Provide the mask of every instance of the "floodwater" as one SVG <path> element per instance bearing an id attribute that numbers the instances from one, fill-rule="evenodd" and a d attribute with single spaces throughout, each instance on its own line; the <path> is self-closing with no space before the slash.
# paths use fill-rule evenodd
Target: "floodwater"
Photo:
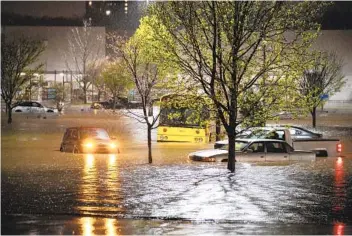
<path id="1" fill-rule="evenodd" d="M 347 120 L 342 128 L 323 126 L 324 136 L 337 136 L 343 139 L 346 152 L 344 157 L 319 158 L 316 162 L 292 163 L 236 163 L 236 173 L 229 173 L 226 169 L 226 163 L 206 163 L 192 162 L 187 159 L 187 154 L 193 151 L 211 147 L 213 145 L 195 144 L 153 143 L 153 164 L 147 164 L 146 134 L 142 124 L 118 115 L 88 114 L 66 115 L 44 119 L 28 119 L 24 117 L 14 117 L 15 121 L 10 127 L 2 123 L 1 160 L 1 192 L 2 234 L 81 234 L 85 235 L 102 234 L 116 235 L 125 234 L 293 234 L 352 234 L 352 164 L 351 129 Z M 115 155 L 62 153 L 58 151 L 64 128 L 76 125 L 99 126 L 108 129 L 111 135 L 116 136 L 120 143 L 121 153 Z"/>

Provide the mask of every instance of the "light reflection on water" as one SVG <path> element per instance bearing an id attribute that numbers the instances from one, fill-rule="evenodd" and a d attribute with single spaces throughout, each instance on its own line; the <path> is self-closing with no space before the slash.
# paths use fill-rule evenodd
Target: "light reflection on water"
<path id="1" fill-rule="evenodd" d="M 105 218 L 83 217 L 78 219 L 78 225 L 81 225 L 80 226 L 77 233 L 84 236 L 103 235 L 114 236 L 119 235 L 118 230 L 119 232 L 118 219 L 106 218 Z"/>
<path id="2" fill-rule="evenodd" d="M 344 170 L 344 163 L 343 158 L 339 157 L 336 159 L 335 168 L 334 188 L 334 195 L 335 199 L 333 203 L 333 213 L 338 214 L 344 210 L 345 204 L 346 194 Z"/>
<path id="3" fill-rule="evenodd" d="M 115 215 L 121 211 L 120 202 L 121 196 L 119 196 L 120 182 L 117 162 L 117 158 L 115 154 L 103 155 L 83 154 L 84 163 L 84 167 L 82 171 L 82 177 L 79 184 L 78 205 L 76 209 L 80 214 L 91 215 Z M 106 165 L 102 164 L 106 163 Z"/>

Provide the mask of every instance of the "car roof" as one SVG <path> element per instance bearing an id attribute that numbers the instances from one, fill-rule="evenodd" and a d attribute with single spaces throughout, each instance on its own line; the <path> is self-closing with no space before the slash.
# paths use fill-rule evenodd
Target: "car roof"
<path id="1" fill-rule="evenodd" d="M 249 142 L 247 143 L 252 142 L 271 142 L 269 141 L 274 142 L 280 142 L 284 143 L 286 141 L 275 139 L 236 139 L 236 141 Z"/>
<path id="2" fill-rule="evenodd" d="M 267 125 L 274 128 L 279 127 L 284 127 L 288 129 L 290 128 L 294 128 L 302 130 L 306 132 L 315 133 L 315 134 L 318 132 L 313 131 L 303 127 L 294 125 L 282 125 L 278 124 L 280 125 Z"/>
<path id="3" fill-rule="evenodd" d="M 96 127 L 87 127 L 82 126 L 78 127 L 70 127 L 66 129 L 81 129 L 79 130 L 86 129 L 101 129 L 106 130 L 104 128 Z"/>

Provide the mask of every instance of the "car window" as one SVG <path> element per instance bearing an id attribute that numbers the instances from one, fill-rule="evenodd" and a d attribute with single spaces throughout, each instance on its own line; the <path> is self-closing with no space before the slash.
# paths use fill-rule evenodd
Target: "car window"
<path id="1" fill-rule="evenodd" d="M 70 138 L 75 139 L 79 138 L 78 137 L 78 133 L 76 129 L 72 129 L 70 134 Z"/>
<path id="2" fill-rule="evenodd" d="M 32 107 L 40 107 L 40 104 L 33 102 L 32 105 Z"/>
<path id="3" fill-rule="evenodd" d="M 30 102 L 20 102 L 16 105 L 19 106 L 30 106 L 28 107 L 32 106 L 32 103 Z"/>
<path id="4" fill-rule="evenodd" d="M 283 142 L 266 142 L 266 148 L 268 153 L 286 153 L 286 150 Z"/>
<path id="5" fill-rule="evenodd" d="M 242 141 L 236 141 L 235 144 L 235 151 L 240 151 L 248 145 L 248 142 Z M 227 144 L 225 145 L 224 145 L 221 147 L 219 148 L 222 150 L 228 150 L 229 145 Z"/>
<path id="6" fill-rule="evenodd" d="M 80 130 L 80 138 L 83 139 L 89 138 L 98 139 L 109 140 L 110 138 L 107 132 L 103 129 L 95 129 L 91 128 L 93 129 L 84 129 Z"/>
<path id="7" fill-rule="evenodd" d="M 259 152 L 264 152 L 264 143 L 262 142 L 255 142 L 251 144 L 250 144 L 247 149 L 251 149 L 252 151 L 256 153 Z"/>
<path id="8" fill-rule="evenodd" d="M 63 138 L 64 140 L 68 139 L 71 132 L 71 130 L 66 130 L 66 131 Z"/>

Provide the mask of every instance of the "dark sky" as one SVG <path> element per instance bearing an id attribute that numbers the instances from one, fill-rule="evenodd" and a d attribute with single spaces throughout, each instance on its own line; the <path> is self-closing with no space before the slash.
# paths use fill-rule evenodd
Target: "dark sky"
<path id="1" fill-rule="evenodd" d="M 2 0 L 1 5 L 1 11 L 5 13 L 13 13 L 21 15 L 28 15 L 36 17 L 48 16 L 53 17 L 79 18 L 85 15 L 85 1 L 9 1 L 3 2 Z"/>
<path id="2" fill-rule="evenodd" d="M 85 5 L 85 1 L 5 1 L 1 1 L 1 8 L 2 13 L 15 13 L 21 15 L 28 15 L 36 17 L 49 16 L 55 18 L 55 17 L 76 18 L 82 18 L 86 12 Z M 322 23 L 323 29 L 352 29 L 352 1 L 338 1 L 333 5 L 331 6 L 325 14 Z"/>

